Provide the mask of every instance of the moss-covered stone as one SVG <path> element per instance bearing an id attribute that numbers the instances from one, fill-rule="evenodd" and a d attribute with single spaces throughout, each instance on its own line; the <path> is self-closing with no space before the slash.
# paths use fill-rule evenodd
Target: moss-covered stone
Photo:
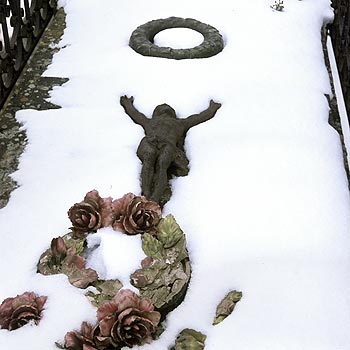
<path id="1" fill-rule="evenodd" d="M 24 150 L 27 140 L 25 132 L 15 118 L 16 112 L 22 109 L 33 109 L 38 110 L 55 109 L 60 107 L 45 101 L 49 96 L 49 92 L 54 86 L 58 86 L 67 81 L 69 79 L 45 77 L 41 76 L 51 62 L 54 54 L 58 49 L 53 47 L 58 43 L 63 33 L 65 26 L 65 14 L 62 8 L 56 14 L 45 31 L 16 84 L 7 101 L 0 112 L 0 208 L 4 207 L 8 202 L 11 192 L 18 186 L 10 176 L 10 174 L 17 170 L 20 156 Z"/>

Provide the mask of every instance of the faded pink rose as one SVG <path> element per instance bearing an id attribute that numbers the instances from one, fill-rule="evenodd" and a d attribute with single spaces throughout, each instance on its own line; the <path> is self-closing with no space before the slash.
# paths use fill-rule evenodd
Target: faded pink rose
<path id="1" fill-rule="evenodd" d="M 112 201 L 113 201 L 112 197 L 101 198 L 97 190 L 92 190 L 85 195 L 84 201 L 93 200 L 98 204 L 100 212 L 102 224 L 102 227 L 106 227 L 111 226 L 115 219 L 115 216 L 113 210 Z"/>
<path id="2" fill-rule="evenodd" d="M 53 261 L 55 264 L 59 264 L 62 260 L 64 260 L 67 255 L 67 250 L 66 245 L 63 238 L 59 236 L 59 237 L 52 239 L 51 244 L 51 252 Z"/>
<path id="3" fill-rule="evenodd" d="M 115 220 L 113 224 L 113 228 L 117 230 L 125 231 L 123 224 L 124 219 L 126 215 L 127 209 L 129 204 L 135 196 L 133 193 L 127 193 L 121 198 L 117 199 L 112 202 L 113 208 L 113 210 L 115 214 Z"/>
<path id="4" fill-rule="evenodd" d="M 114 216 L 111 197 L 105 198 L 101 198 L 97 190 L 93 190 L 87 193 L 83 201 L 79 203 L 75 203 L 68 211 L 68 216 L 72 223 L 74 232 L 77 237 L 80 237 L 89 232 L 96 232 L 99 228 L 104 227 L 110 226 L 114 220 Z"/>
<path id="5" fill-rule="evenodd" d="M 81 327 L 81 331 L 68 332 L 65 337 L 65 348 L 73 350 L 103 350 L 120 349 L 126 346 L 131 348 L 136 345 L 141 345 L 149 343 L 153 340 L 152 336 L 155 332 L 160 320 L 160 314 L 154 310 L 152 303 L 150 299 L 142 299 L 133 292 L 129 290 L 120 290 L 111 302 L 107 302 L 100 307 L 97 312 L 98 324 L 93 327 L 84 322 Z"/>
<path id="6" fill-rule="evenodd" d="M 47 298 L 46 296 L 39 296 L 32 292 L 26 292 L 21 295 L 17 295 L 16 297 L 11 297 L 4 300 L 0 306 L 0 325 L 2 329 L 14 330 L 23 326 L 32 320 L 37 325 L 41 318 L 41 314 L 44 308 Z"/>
<path id="7" fill-rule="evenodd" d="M 99 324 L 95 327 L 94 334 L 96 344 L 116 344 L 116 345 L 132 347 L 136 345 L 142 345 L 146 343 L 150 343 L 160 320 L 160 313 L 155 311 L 151 299 L 142 299 L 136 294 L 130 290 L 120 290 L 111 302 L 103 304 L 98 310 L 97 313 Z"/>
<path id="8" fill-rule="evenodd" d="M 67 251 L 67 256 L 62 263 L 62 272 L 67 275 L 70 283 L 75 287 L 83 289 L 87 288 L 89 284 L 97 280 L 98 280 L 98 275 L 95 270 L 90 268 L 86 268 L 86 262 L 84 258 L 76 253 L 76 246 L 74 243 Z"/>
<path id="9" fill-rule="evenodd" d="M 65 241 L 62 237 L 58 237 L 51 240 L 51 248 L 42 255 L 39 261 L 38 268 L 38 272 L 39 272 L 45 275 L 50 275 L 59 273 L 63 273 L 68 276 L 70 283 L 76 287 L 84 289 L 99 278 L 96 271 L 90 268 L 86 268 L 86 260 L 77 253 L 77 244 L 82 242 L 76 241 L 71 242 L 69 248 L 67 248 Z"/>
<path id="10" fill-rule="evenodd" d="M 79 332 L 75 331 L 69 332 L 65 335 L 65 349 L 76 350 L 96 350 L 98 349 L 94 346 L 93 337 L 93 327 L 92 327 L 85 322 L 83 322 L 81 327 L 81 331 Z"/>
<path id="11" fill-rule="evenodd" d="M 78 255 L 76 251 L 76 243 L 73 243 L 71 247 L 67 250 L 66 258 L 64 261 L 64 265 L 68 267 L 73 268 L 81 269 L 85 268 L 86 261 L 85 260 L 82 256 Z"/>
<path id="12" fill-rule="evenodd" d="M 113 224 L 113 229 L 124 231 L 128 234 L 132 235 L 145 232 L 154 233 L 156 232 L 156 227 L 161 219 L 161 207 L 155 202 L 149 201 L 143 196 L 136 196 L 132 193 L 128 193 L 121 198 L 113 202 L 114 211 L 116 215 L 116 219 Z"/>

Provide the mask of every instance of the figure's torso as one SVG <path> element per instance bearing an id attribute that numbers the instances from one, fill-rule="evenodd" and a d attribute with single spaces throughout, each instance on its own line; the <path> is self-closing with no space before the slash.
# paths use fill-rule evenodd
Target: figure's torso
<path id="1" fill-rule="evenodd" d="M 177 147 L 183 145 L 183 143 L 186 132 L 184 124 L 181 120 L 173 117 L 170 117 L 165 114 L 150 119 L 145 128 L 145 134 L 148 138 L 157 140 L 161 142 L 169 143 Z"/>

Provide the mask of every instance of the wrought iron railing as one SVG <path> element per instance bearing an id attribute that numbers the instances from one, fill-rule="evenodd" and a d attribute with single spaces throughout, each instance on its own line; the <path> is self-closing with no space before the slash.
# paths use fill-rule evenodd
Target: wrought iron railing
<path id="1" fill-rule="evenodd" d="M 30 56 L 45 28 L 49 22 L 57 7 L 57 0 L 0 0 L 0 108 L 3 106 L 10 92 L 26 62 Z"/>
<path id="2" fill-rule="evenodd" d="M 333 24 L 331 26 L 331 35 L 333 47 L 335 54 L 337 65 L 342 86 L 342 89 L 349 119 L 350 117 L 350 4 L 349 0 L 332 0 L 332 5 L 334 9 L 335 16 Z"/>

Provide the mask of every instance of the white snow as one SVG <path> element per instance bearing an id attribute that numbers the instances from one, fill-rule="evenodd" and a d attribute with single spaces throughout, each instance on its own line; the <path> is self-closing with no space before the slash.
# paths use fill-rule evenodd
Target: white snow
<path id="1" fill-rule="evenodd" d="M 107 280 L 112 279 L 119 279 L 122 283 L 124 287 L 137 291 L 130 283 L 130 275 L 139 268 L 141 260 L 145 258 L 145 254 L 142 250 L 142 245 L 139 235 L 128 235 L 115 231 L 110 227 L 98 230 L 96 234 L 88 236 L 88 248 L 93 249 L 87 260 L 87 266 L 97 271 L 99 278 Z"/>
<path id="2" fill-rule="evenodd" d="M 10 203 L 0 211 L 2 253 L 0 259 L 0 301 L 28 290 L 49 296 L 40 326 L 28 326 L 13 332 L 0 329 L 0 349 L 21 349 L 54 350 L 54 341 L 62 341 L 66 332 L 80 327 L 82 321 L 94 322 L 95 311 L 81 291 L 71 286 L 65 276 L 42 276 L 36 273 L 36 265 L 41 253 L 48 247 L 52 238 L 65 233 L 70 225 L 66 212 L 72 204 L 82 200 L 86 192 L 95 188 L 102 196 L 118 198 L 128 192 L 140 193 L 139 176 L 141 165 L 135 152 L 144 132 L 125 115 L 118 98 L 123 94 L 134 95 L 136 107 L 149 116 L 156 105 L 165 102 L 173 106 L 181 118 L 205 110 L 211 98 L 223 104 L 213 119 L 190 130 L 186 139 L 186 148 L 191 167 L 189 176 L 172 180 L 173 194 L 162 215 L 172 213 L 186 234 L 193 268 L 193 276 L 185 301 L 167 317 L 166 330 L 159 340 L 142 349 L 165 350 L 173 343 L 178 332 L 187 326 L 207 334 L 206 350 L 348 350 L 350 346 L 350 226 L 349 195 L 339 136 L 328 124 L 328 106 L 324 94 L 330 93 L 329 78 L 324 64 L 320 33 L 322 25 L 333 17 L 329 0 L 285 0 L 285 12 L 271 11 L 269 0 L 161 1 L 61 0 L 67 14 L 67 27 L 54 60 L 45 75 L 70 78 L 67 83 L 51 92 L 51 102 L 61 105 L 63 109 L 46 111 L 24 110 L 17 113 L 17 119 L 24 124 L 29 141 L 14 178 L 21 186 L 12 193 Z M 225 47 L 221 54 L 207 59 L 174 61 L 137 55 L 128 45 L 130 34 L 138 26 L 151 20 L 170 16 L 191 17 L 216 27 L 224 37 Z M 104 243 L 95 261 L 107 275 L 114 276 L 119 272 L 114 255 L 131 258 L 120 263 L 120 275 L 127 276 L 139 258 L 140 248 L 132 256 L 122 246 L 114 251 L 108 244 L 119 245 L 110 232 L 99 231 L 98 235 Z M 232 289 L 243 291 L 243 298 L 232 315 L 219 325 L 212 326 L 216 306 L 225 294 Z M 177 42 L 182 42 L 188 34 L 186 30 L 178 34 Z M 173 39 L 163 33 L 166 43 Z"/>
<path id="3" fill-rule="evenodd" d="M 164 30 L 154 36 L 154 44 L 161 47 L 170 47 L 174 49 L 182 49 L 191 48 L 201 44 L 204 39 L 203 35 L 191 29 L 185 28 L 174 28 L 170 29 Z"/>

